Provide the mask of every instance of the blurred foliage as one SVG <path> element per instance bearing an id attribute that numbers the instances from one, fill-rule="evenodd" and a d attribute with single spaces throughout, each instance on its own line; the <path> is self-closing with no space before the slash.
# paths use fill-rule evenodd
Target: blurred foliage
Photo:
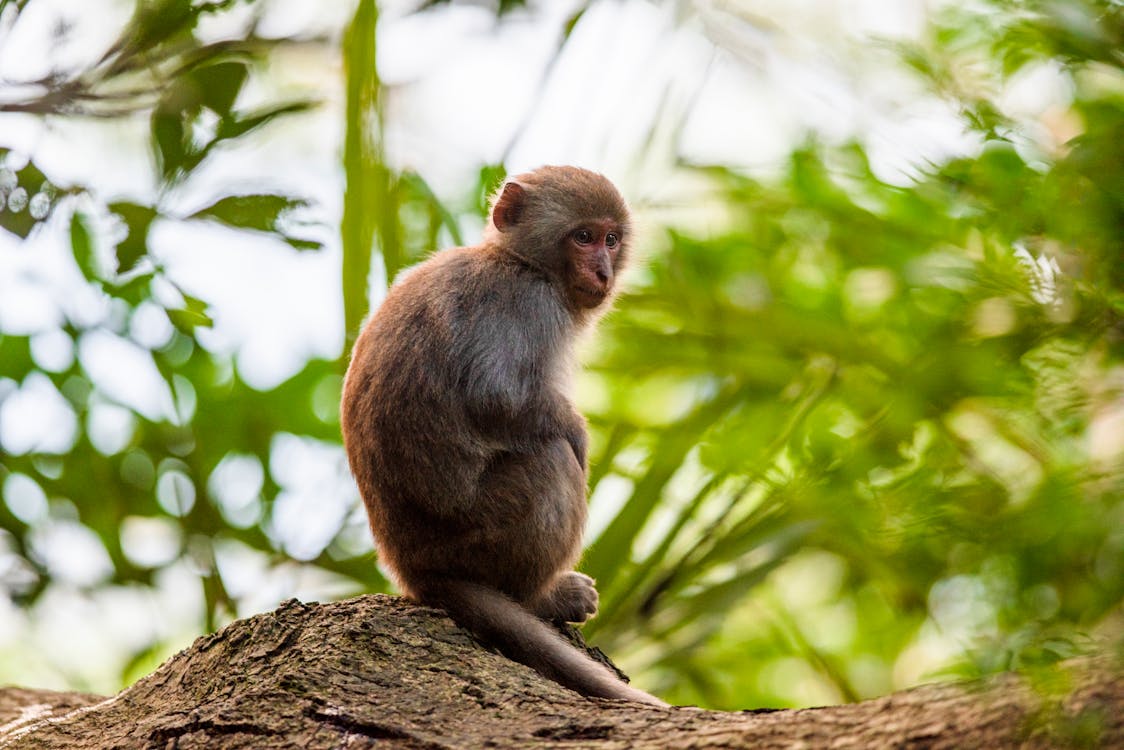
<path id="1" fill-rule="evenodd" d="M 902 63 L 957 106 L 982 144 L 977 154 L 926 167 L 908 187 L 886 184 L 872 170 L 862 145 L 828 146 L 811 138 L 791 156 L 781 178 L 761 183 L 720 165 L 686 165 L 710 186 L 699 201 L 720 218 L 710 234 L 670 226 L 603 329 L 581 388 L 594 432 L 591 488 L 595 507 L 612 517 L 593 539 L 582 566 L 602 587 L 602 610 L 585 631 L 667 700 L 724 708 L 861 699 L 932 677 L 934 668 L 972 674 L 1048 663 L 1121 636 L 1124 552 L 1124 12 L 1116 2 L 993 2 L 938 15 L 923 42 L 900 49 Z M 54 584 L 36 539 L 50 523 L 79 523 L 98 537 L 112 565 L 111 582 L 149 585 L 174 560 L 188 559 L 203 583 L 208 630 L 239 612 L 214 551 L 230 542 L 266 555 L 274 566 L 298 564 L 329 572 L 355 591 L 387 588 L 360 538 L 366 526 L 357 506 L 339 516 L 335 537 L 311 553 L 285 543 L 272 520 L 282 483 L 277 444 L 296 435 L 338 450 L 337 395 L 344 361 L 315 361 L 279 387 L 259 392 L 242 382 L 230 359 L 199 344 L 209 320 L 206 303 L 181 292 L 147 250 L 154 222 L 214 221 L 312 251 L 319 247 L 291 219 L 304 199 L 284 194 L 221 195 L 185 218 L 168 211 L 169 198 L 229 141 L 312 103 L 278 101 L 248 112 L 238 108 L 239 93 L 282 40 L 261 40 L 251 22 L 239 39 L 201 42 L 194 31 L 200 17 L 241 3 L 142 2 L 118 41 L 94 67 L 40 82 L 39 94 L 0 108 L 49 116 L 148 114 L 161 191 L 151 204 L 108 202 L 89 186 L 54 186 L 36 166 L 0 149 L 0 227 L 25 238 L 42 222 L 67 220 L 74 261 L 88 282 L 112 299 L 114 314 L 94 328 L 129 341 L 130 321 L 158 306 L 176 330 L 150 353 L 173 398 L 171 417 L 129 413 L 130 435 L 122 445 L 102 445 L 89 425 L 111 398 L 97 388 L 81 356 L 55 369 L 35 357 L 30 337 L 0 332 L 0 407 L 21 387 L 47 380 L 80 421 L 74 445 L 2 454 L 4 578 L 9 597 L 26 606 Z M 382 139 L 381 83 L 375 65 L 376 3 L 361 0 L 341 45 L 346 81 L 342 295 L 348 334 L 353 336 L 368 304 L 368 279 L 380 284 L 442 242 L 461 242 L 461 220 L 480 214 L 504 167 L 482 165 L 478 187 L 458 206 L 440 201 L 420 176 L 388 167 Z M 1021 71 L 1055 65 L 1072 89 L 1072 102 L 1054 117 L 1077 135 L 1035 132 L 1002 112 L 997 92 Z M 139 562 L 122 543 L 124 526 L 139 519 L 175 528 L 173 559 Z M 11 499 L 16 476 L 34 482 L 52 502 L 46 517 L 30 515 Z M 114 215 L 128 231 L 118 236 L 99 231 L 91 216 Z M 73 346 L 96 331 L 68 320 L 61 328 Z M 123 680 L 151 661 L 151 642 L 123 670 Z M 500 2 L 499 15 L 523 3 Z"/>
<path id="2" fill-rule="evenodd" d="M 952 10 L 934 27 L 929 45 L 904 55 L 944 95 L 954 97 L 984 145 L 977 156 L 931 166 L 908 188 L 885 184 L 873 174 L 862 147 L 827 148 L 812 142 L 792 155 L 784 179 L 763 185 L 720 168 L 708 170 L 729 216 L 729 230 L 705 237 L 670 231 L 666 253 L 647 269 L 651 279 L 609 319 L 610 347 L 595 377 L 607 408 L 593 417 L 603 432 L 597 475 L 627 477 L 629 497 L 586 556 L 586 569 L 604 588 L 602 612 L 586 629 L 613 651 L 651 642 L 647 659 L 664 675 L 670 700 L 737 708 L 747 695 L 782 694 L 806 677 L 821 682 L 823 700 L 849 700 L 888 689 L 937 632 L 964 641 L 960 670 L 972 673 L 1038 664 L 1077 653 L 1097 628 L 1118 639 L 1124 581 L 1124 405 L 1124 189 L 1124 58 L 1120 54 L 1124 15 L 1116 4 L 992 3 L 985 13 Z M 1000 82 L 1048 59 L 1060 65 L 1075 92 L 1069 116 L 1080 122 L 1081 135 L 1045 154 L 993 102 Z M 975 87 L 944 73 L 971 66 Z"/>
<path id="3" fill-rule="evenodd" d="M 526 0 L 498 0 L 491 4 L 495 6 L 495 12 L 501 17 L 517 9 L 521 9 L 526 7 Z M 427 9 L 450 4 L 452 0 L 426 0 L 421 4 L 420 9 Z"/>
<path id="4" fill-rule="evenodd" d="M 36 94 L 0 104 L 0 110 L 50 116 L 124 117 L 147 113 L 160 190 L 151 203 L 108 201 L 91 186 L 54 186 L 32 162 L 19 166 L 7 148 L 0 148 L 0 198 L 9 210 L 0 212 L 0 226 L 24 238 L 56 210 L 68 212 L 73 257 L 87 282 L 108 297 L 109 317 L 92 325 L 66 321 L 62 328 L 72 353 L 65 367 L 44 366 L 32 352 L 31 337 L 0 332 L 0 382 L 25 385 L 46 377 L 80 421 L 76 439 L 60 457 L 36 449 L 4 453 L 0 476 L 8 503 L 0 507 L 3 544 L 8 551 L 6 590 L 14 601 L 28 606 L 52 583 L 52 560 L 36 542 L 45 526 L 76 521 L 94 532 L 109 555 L 114 583 L 152 584 L 167 564 L 186 559 L 201 578 L 205 601 L 205 628 L 210 630 L 239 612 L 217 568 L 215 549 L 230 541 L 267 554 L 278 565 L 292 564 L 293 557 L 269 530 L 272 504 L 281 490 L 269 466 L 279 436 L 295 435 L 338 443 L 339 363 L 315 361 L 279 387 L 262 393 L 245 385 L 228 355 L 215 355 L 199 345 L 198 329 L 211 326 L 206 303 L 182 291 L 149 250 L 149 230 L 159 222 L 215 221 L 231 228 L 270 235 L 301 251 L 322 248 L 299 218 L 305 199 L 277 193 L 220 195 L 185 217 L 175 211 L 180 189 L 207 159 L 221 158 L 221 147 L 278 118 L 305 111 L 313 101 L 275 102 L 247 112 L 237 106 L 240 94 L 274 49 L 302 40 L 260 38 L 253 20 L 238 38 L 203 42 L 195 34 L 201 18 L 226 11 L 237 3 L 194 3 L 187 0 L 142 1 L 115 43 L 93 66 L 36 82 Z M 160 309 L 175 329 L 149 353 L 173 400 L 171 414 L 147 415 L 128 409 L 97 387 L 83 359 L 74 355 L 95 331 L 136 348 L 135 323 Z M 131 555 L 123 543 L 127 527 L 146 528 L 137 521 L 172 522 L 177 552 L 155 563 Z M 320 549 L 312 565 L 376 588 L 385 585 L 372 564 L 334 545 Z M 12 513 L 13 477 L 32 479 L 51 503 L 48 518 L 21 518 Z M 100 445 L 93 424 L 107 408 L 127 411 L 128 439 L 119 445 Z M 251 485 L 234 496 L 214 482 L 234 462 Z M 117 229 L 97 232 L 95 217 L 108 217 Z M 0 388 L 0 404 L 17 391 Z M 353 515 L 346 522 L 362 529 L 362 519 Z"/>

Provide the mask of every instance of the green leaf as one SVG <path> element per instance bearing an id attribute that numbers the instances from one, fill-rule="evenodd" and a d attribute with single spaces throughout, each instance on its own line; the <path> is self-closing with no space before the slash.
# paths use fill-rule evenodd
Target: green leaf
<path id="1" fill-rule="evenodd" d="M 166 313 L 175 327 L 185 334 L 192 335 L 196 327 L 211 328 L 214 320 L 207 314 L 207 305 L 204 301 L 180 291 L 185 303 L 183 308 L 166 309 Z"/>
<path id="2" fill-rule="evenodd" d="M 248 76 L 249 70 L 246 62 L 239 60 L 226 60 L 196 67 L 188 73 L 188 77 L 198 89 L 198 96 L 201 104 L 223 117 L 228 115 L 238 95 Z"/>
<path id="3" fill-rule="evenodd" d="M 0 0 L 0 15 L 4 12 L 7 7 L 14 7 L 14 15 L 18 16 L 19 12 L 23 10 L 26 5 L 31 1 L 29 0 Z"/>
<path id="4" fill-rule="evenodd" d="M 188 218 L 212 218 L 232 226 L 269 232 L 276 231 L 276 224 L 286 212 L 308 205 L 306 201 L 276 194 L 248 194 L 227 196 L 193 214 Z"/>
<path id="5" fill-rule="evenodd" d="M 20 382 L 34 366 L 30 351 L 30 342 L 28 336 L 21 336 L 5 335 L 0 332 L 0 374 Z"/>
<path id="6" fill-rule="evenodd" d="M 168 84 L 152 114 L 151 127 L 153 141 L 161 174 L 166 181 L 174 181 L 198 165 L 214 142 L 221 139 L 218 134 L 208 143 L 197 143 L 193 132 L 205 108 L 219 117 L 220 124 L 237 121 L 230 111 L 248 76 L 248 64 L 241 60 L 206 60 L 184 70 Z M 222 137 L 233 137 L 252 128 L 247 127 L 240 131 L 228 124 L 231 134 Z"/>
<path id="7" fill-rule="evenodd" d="M 703 433 L 713 425 L 730 407 L 737 397 L 738 391 L 736 387 L 727 390 L 699 407 L 671 431 L 661 433 L 651 453 L 647 469 L 636 483 L 633 493 L 626 504 L 587 552 L 583 561 L 582 569 L 608 588 L 621 572 L 631 555 L 632 544 L 656 508 L 667 483 L 683 463 L 687 455 L 695 446 Z"/>
<path id="8" fill-rule="evenodd" d="M 75 211 L 70 221 L 70 236 L 72 252 L 75 260 L 86 279 L 90 281 L 97 281 L 100 276 L 91 234 L 85 217 L 80 211 Z"/>
<path id="9" fill-rule="evenodd" d="M 564 27 L 564 38 L 569 39 L 577 25 L 585 14 L 589 7 L 587 3 L 581 7 L 568 18 Z"/>
<path id="10" fill-rule="evenodd" d="M 147 238 L 151 223 L 158 215 L 154 208 L 129 202 L 117 202 L 108 205 L 109 210 L 124 220 L 129 234 L 117 245 L 116 254 L 118 264 L 117 273 L 125 273 L 133 269 L 139 261 L 147 252 Z"/>
<path id="11" fill-rule="evenodd" d="M 492 196 L 496 191 L 507 175 L 506 168 L 502 164 L 491 164 L 482 166 L 478 172 L 475 193 L 475 208 L 479 216 L 486 218 Z"/>
<path id="12" fill-rule="evenodd" d="M 143 273 L 131 274 L 113 281 L 112 294 L 115 298 L 123 300 L 129 303 L 131 307 L 135 307 L 152 298 L 151 284 L 154 274 L 151 270 Z"/>
<path id="13" fill-rule="evenodd" d="M 133 15 L 114 44 L 102 59 L 103 63 L 109 61 L 110 74 L 133 69 L 143 64 L 145 58 L 156 56 L 161 47 L 174 40 L 180 40 L 190 36 L 202 14 L 218 11 L 232 4 L 233 0 L 223 0 L 196 4 L 191 0 L 137 0 Z"/>
<path id="14" fill-rule="evenodd" d="M 193 116 L 197 109 L 163 103 L 153 111 L 151 118 L 151 133 L 158 165 L 164 181 L 172 181 L 181 171 L 188 170 L 192 149 L 185 125 L 185 118 Z"/>
<path id="15" fill-rule="evenodd" d="M 270 107 L 243 116 L 232 116 L 222 121 L 218 128 L 216 138 L 209 144 L 208 148 L 223 140 L 239 137 L 266 124 L 279 116 L 307 111 L 316 105 L 315 101 L 297 101 Z"/>
<path id="16" fill-rule="evenodd" d="M 189 216 L 190 219 L 214 219 L 229 226 L 271 233 L 276 235 L 298 250 L 320 249 L 322 245 L 315 241 L 292 237 L 285 229 L 284 220 L 287 214 L 296 209 L 308 206 L 307 200 L 274 194 L 250 194 L 246 195 L 227 196 Z"/>
<path id="17" fill-rule="evenodd" d="M 680 616 L 669 622 L 665 629 L 660 630 L 659 636 L 665 637 L 692 623 L 698 617 L 714 616 L 716 613 L 729 612 L 738 601 L 743 599 L 747 592 L 764 581 L 766 577 L 788 558 L 788 549 L 784 554 L 780 554 L 733 576 L 727 580 L 680 597 L 675 602 L 675 606 L 680 612 Z"/>
<path id="18" fill-rule="evenodd" d="M 235 112 L 231 108 L 248 76 L 248 66 L 244 61 L 227 59 L 217 62 L 208 60 L 183 72 L 168 85 L 151 117 L 151 136 L 162 178 L 167 182 L 177 182 L 202 162 L 219 143 L 242 136 L 282 115 L 305 111 L 315 105 L 310 101 L 295 101 L 269 107 L 246 114 Z M 204 142 L 199 137 L 206 111 L 218 117 L 213 136 Z"/>
<path id="19" fill-rule="evenodd" d="M 400 186 L 404 192 L 403 203 L 412 199 L 420 201 L 427 209 L 431 217 L 431 241 L 439 228 L 445 228 L 450 234 L 455 245 L 463 245 L 463 240 L 457 219 L 439 199 L 425 180 L 415 172 L 410 171 L 402 174 L 400 178 Z M 437 248 L 429 247 L 429 251 Z"/>

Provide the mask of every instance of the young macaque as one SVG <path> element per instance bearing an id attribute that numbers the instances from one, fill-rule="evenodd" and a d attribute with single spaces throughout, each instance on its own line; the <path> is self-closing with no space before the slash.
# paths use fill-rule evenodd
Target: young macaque
<path id="1" fill-rule="evenodd" d="M 542 674 L 585 695 L 662 704 L 658 699 L 629 685 L 563 640 L 546 621 L 581 623 L 596 612 L 598 596 L 592 579 L 572 569 L 580 555 L 586 511 L 587 434 L 584 420 L 567 397 L 575 336 L 609 306 L 618 274 L 627 259 L 631 231 L 628 207 L 614 186 L 604 176 L 575 167 L 544 167 L 507 180 L 493 203 L 490 223 L 479 246 L 443 250 L 409 272 L 392 289 L 356 341 L 342 397 L 342 430 L 350 464 L 366 507 L 380 557 L 404 594 L 418 601 L 443 608 L 461 625 Z"/>

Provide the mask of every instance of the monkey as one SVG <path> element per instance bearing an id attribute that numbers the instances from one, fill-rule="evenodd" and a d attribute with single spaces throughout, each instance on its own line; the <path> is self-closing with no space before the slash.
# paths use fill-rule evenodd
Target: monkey
<path id="1" fill-rule="evenodd" d="M 576 167 L 546 166 L 506 180 L 492 201 L 490 219 L 479 245 L 441 250 L 400 277 L 356 338 L 341 397 L 341 427 L 348 460 L 368 515 L 379 558 L 402 593 L 420 603 L 439 607 L 479 638 L 549 678 L 587 696 L 667 705 L 630 685 L 562 639 L 549 622 L 583 622 L 597 611 L 598 596 L 593 579 L 572 569 L 580 557 L 586 514 L 587 424 L 568 397 L 575 340 L 609 307 L 632 240 L 631 214 L 616 187 L 602 175 Z"/>

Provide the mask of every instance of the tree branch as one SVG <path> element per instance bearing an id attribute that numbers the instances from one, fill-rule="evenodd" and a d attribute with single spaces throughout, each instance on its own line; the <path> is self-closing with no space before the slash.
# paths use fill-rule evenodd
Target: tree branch
<path id="1" fill-rule="evenodd" d="M 1046 695 L 1031 689 L 1023 679 L 1009 674 L 983 683 L 928 686 L 857 704 L 796 711 L 711 712 L 689 707 L 667 709 L 583 698 L 482 646 L 439 611 L 376 594 L 326 605 L 286 602 L 276 611 L 241 620 L 197 642 L 115 697 L 12 688 L 0 690 L 0 748 L 200 748 L 204 747 L 337 748 L 437 748 L 540 747 L 556 743 L 585 748 L 673 748 L 678 747 L 807 748 L 1118 747 L 1124 744 L 1124 685 L 1118 663 L 1106 659 L 1081 661 L 1068 668 L 1066 689 Z"/>

